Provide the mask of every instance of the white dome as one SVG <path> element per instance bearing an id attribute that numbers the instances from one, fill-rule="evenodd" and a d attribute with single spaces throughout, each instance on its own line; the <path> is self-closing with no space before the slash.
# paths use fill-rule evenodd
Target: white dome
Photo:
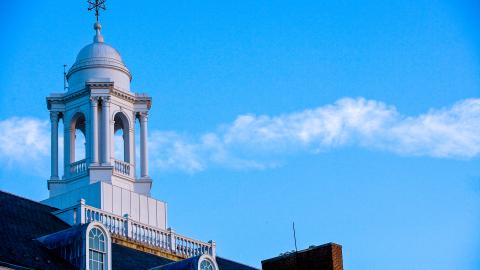
<path id="1" fill-rule="evenodd" d="M 87 81 L 105 82 L 104 81 L 114 82 L 115 87 L 121 90 L 130 91 L 130 87 L 131 75 L 117 50 L 103 42 L 103 37 L 100 33 L 101 27 L 99 23 L 95 23 L 94 28 L 97 32 L 94 38 L 94 42 L 81 49 L 77 57 L 75 62 L 70 69 L 67 75 L 67 79 L 69 84 L 69 91 L 75 91 L 83 89 Z"/>
<path id="2" fill-rule="evenodd" d="M 76 64 L 77 63 L 94 58 L 106 58 L 114 60 L 120 62 L 123 66 L 123 63 L 120 55 L 116 49 L 105 43 L 101 43 L 95 42 L 86 46 L 81 50 L 77 56 L 76 60 Z"/>

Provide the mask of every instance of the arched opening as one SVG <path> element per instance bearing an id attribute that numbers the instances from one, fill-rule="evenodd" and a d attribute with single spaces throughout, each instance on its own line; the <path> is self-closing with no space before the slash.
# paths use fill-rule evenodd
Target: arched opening
<path id="1" fill-rule="evenodd" d="M 123 129 L 117 129 L 119 130 L 115 131 L 114 138 L 114 156 L 116 160 L 126 161 L 125 160 L 125 148 L 124 137 L 124 133 Z"/>
<path id="2" fill-rule="evenodd" d="M 130 163 L 130 142 L 129 127 L 129 123 L 128 119 L 124 113 L 119 112 L 115 114 L 114 119 L 114 156 L 116 160 L 124 161 L 125 162 Z"/>
<path id="3" fill-rule="evenodd" d="M 85 159 L 86 154 L 85 151 L 86 146 L 85 148 L 86 139 L 84 134 L 81 130 L 77 129 L 75 131 L 75 162 L 81 160 Z"/>
<path id="4" fill-rule="evenodd" d="M 85 117 L 83 113 L 78 112 L 72 118 L 70 128 L 70 162 L 73 163 L 82 160 L 86 158 L 86 129 Z"/>

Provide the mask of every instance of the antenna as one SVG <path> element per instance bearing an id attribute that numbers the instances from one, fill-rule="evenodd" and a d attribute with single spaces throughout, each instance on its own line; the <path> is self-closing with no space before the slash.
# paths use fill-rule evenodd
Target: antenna
<path id="1" fill-rule="evenodd" d="M 295 261 L 295 269 L 298 269 L 299 268 L 298 263 L 298 251 L 297 244 L 296 233 L 295 224 L 293 221 L 293 234 L 295 246 L 295 257 L 294 255 Z"/>
<path id="2" fill-rule="evenodd" d="M 67 65 L 65 63 L 63 66 L 63 77 L 64 87 L 64 91 L 67 91 L 69 87 L 68 84 L 66 76 L 67 75 L 66 70 Z"/>
<path id="3" fill-rule="evenodd" d="M 298 252 L 297 244 L 296 233 L 295 224 L 293 221 L 293 234 L 295 246 L 295 251 Z"/>

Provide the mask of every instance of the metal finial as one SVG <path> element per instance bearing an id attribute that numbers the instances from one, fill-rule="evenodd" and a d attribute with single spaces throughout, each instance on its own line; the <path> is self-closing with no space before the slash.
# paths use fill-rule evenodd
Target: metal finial
<path id="1" fill-rule="evenodd" d="M 106 8 L 105 4 L 106 0 L 87 0 L 88 4 L 89 4 L 88 11 L 95 10 L 96 21 L 98 22 L 99 12 L 100 9 L 105 10 L 106 10 Z"/>

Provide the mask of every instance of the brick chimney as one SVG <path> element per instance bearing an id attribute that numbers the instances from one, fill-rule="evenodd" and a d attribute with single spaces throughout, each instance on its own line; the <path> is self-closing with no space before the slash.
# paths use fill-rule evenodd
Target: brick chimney
<path id="1" fill-rule="evenodd" d="M 295 251 L 283 254 L 277 257 L 265 260 L 262 261 L 262 269 L 265 270 L 343 270 L 342 246 L 334 243 L 329 243 L 319 246 L 313 246 L 307 249 L 296 252 Z"/>

